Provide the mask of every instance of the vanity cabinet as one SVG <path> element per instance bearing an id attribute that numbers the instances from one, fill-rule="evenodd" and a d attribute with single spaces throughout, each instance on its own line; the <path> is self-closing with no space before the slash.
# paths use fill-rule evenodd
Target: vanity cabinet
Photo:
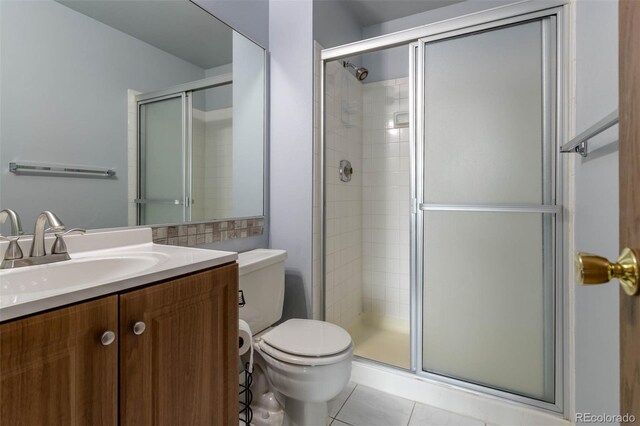
<path id="1" fill-rule="evenodd" d="M 116 425 L 230 425 L 238 422 L 238 266 L 234 263 L 121 293 L 0 324 L 0 425 Z M 106 335 L 106 331 L 113 331 L 113 341 Z"/>
<path id="2" fill-rule="evenodd" d="M 120 414 L 122 425 L 232 425 L 238 423 L 238 309 L 237 264 L 234 264 L 120 295 Z"/>
<path id="3" fill-rule="evenodd" d="M 101 344 L 101 335 L 108 330 L 118 333 L 118 297 L 113 295 L 0 325 L 0 425 L 83 425 L 96 424 L 113 425 L 117 423 L 118 381 L 118 350 L 117 339 L 110 346 Z"/>

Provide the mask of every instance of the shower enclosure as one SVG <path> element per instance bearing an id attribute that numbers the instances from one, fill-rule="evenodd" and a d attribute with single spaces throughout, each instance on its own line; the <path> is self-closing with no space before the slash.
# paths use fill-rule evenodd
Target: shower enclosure
<path id="1" fill-rule="evenodd" d="M 197 81 L 163 91 L 141 94 L 136 97 L 138 116 L 137 173 L 136 224 L 178 223 L 204 220 L 208 218 L 223 218 L 232 217 L 232 122 L 232 82 L 231 73 Z M 205 161 L 212 167 L 205 167 Z"/>
<path id="2" fill-rule="evenodd" d="M 563 288 L 561 166 L 557 153 L 562 136 L 563 67 L 561 62 L 563 9 L 527 3 L 323 50 L 321 165 L 323 318 L 349 330 L 358 359 L 407 370 L 421 376 L 551 410 L 564 410 Z M 352 164 L 351 180 L 344 181 L 345 160 Z"/>

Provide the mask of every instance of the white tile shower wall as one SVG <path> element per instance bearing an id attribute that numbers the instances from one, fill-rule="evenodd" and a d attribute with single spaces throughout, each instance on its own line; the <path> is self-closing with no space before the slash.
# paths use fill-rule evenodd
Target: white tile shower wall
<path id="1" fill-rule="evenodd" d="M 326 67 L 326 110 L 325 199 L 325 314 L 328 321 L 346 327 L 362 313 L 362 184 L 363 180 L 362 153 L 362 137 L 363 133 L 362 110 L 363 91 L 362 84 L 337 62 L 331 62 Z M 341 160 L 350 160 L 354 171 L 351 182 L 341 182 L 339 175 L 339 164 Z"/>
<path id="2" fill-rule="evenodd" d="M 206 112 L 206 139 L 204 156 L 207 166 L 204 176 L 204 209 L 205 219 L 214 218 L 232 218 L 233 204 L 232 190 L 233 184 L 233 171 L 232 108 L 226 108 Z"/>
<path id="3" fill-rule="evenodd" d="M 408 91 L 408 78 L 363 84 L 363 122 L 362 203 L 363 307 L 363 312 L 405 319 L 409 318 L 410 295 L 409 291 L 410 213 L 410 178 L 409 127 L 396 128 L 394 124 L 394 112 L 409 112 Z"/>
<path id="4" fill-rule="evenodd" d="M 204 178 L 206 170 L 206 164 L 204 155 L 206 142 L 206 129 L 205 112 L 194 108 L 192 112 L 192 204 L 191 212 L 193 221 L 205 220 L 204 202 L 205 184 Z"/>

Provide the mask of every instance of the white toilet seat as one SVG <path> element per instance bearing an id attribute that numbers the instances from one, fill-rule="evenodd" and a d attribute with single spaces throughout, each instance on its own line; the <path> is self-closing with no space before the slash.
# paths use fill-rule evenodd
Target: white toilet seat
<path id="1" fill-rule="evenodd" d="M 285 352 L 273 347 L 263 340 L 259 340 L 258 345 L 259 349 L 263 352 L 275 359 L 282 362 L 303 366 L 312 366 L 329 365 L 337 363 L 349 358 L 352 356 L 352 345 L 350 345 L 343 351 L 337 354 L 326 356 L 309 357 L 292 354 Z"/>
<path id="2" fill-rule="evenodd" d="M 315 366 L 335 364 L 351 357 L 353 346 L 351 336 L 342 328 L 330 323 L 315 320 L 297 319 L 290 319 L 265 333 L 258 338 L 256 342 L 259 350 L 275 359 L 286 363 L 304 366 Z"/>

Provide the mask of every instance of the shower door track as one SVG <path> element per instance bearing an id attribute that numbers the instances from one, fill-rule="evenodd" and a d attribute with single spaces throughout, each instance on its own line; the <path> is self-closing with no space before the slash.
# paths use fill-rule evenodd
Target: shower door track
<path id="1" fill-rule="evenodd" d="M 566 99 L 565 54 L 567 43 L 567 36 L 564 30 L 567 26 L 567 0 L 552 0 L 543 4 L 529 0 L 520 2 L 448 20 L 327 49 L 321 50 L 322 71 L 320 75 L 320 131 L 319 146 L 320 158 L 318 175 L 320 180 L 320 242 L 319 269 L 322 283 L 320 307 L 323 320 L 325 313 L 325 242 L 326 218 L 324 210 L 325 196 L 325 141 L 326 133 L 325 80 L 326 64 L 332 61 L 399 46 L 406 46 L 416 52 L 420 43 L 446 38 L 547 17 L 553 17 L 557 26 L 556 43 L 552 46 L 556 59 L 549 66 L 556 76 L 554 97 L 556 102 L 545 106 L 554 111 L 555 133 L 548 136 L 555 142 L 551 147 L 554 151 L 552 162 L 556 169 L 551 172 L 551 185 L 555 188 L 556 204 L 524 205 L 520 204 L 500 205 L 461 205 L 421 203 L 417 201 L 422 193 L 422 180 L 418 173 L 423 168 L 422 145 L 423 130 L 416 123 L 422 112 L 420 108 L 424 100 L 416 100 L 416 94 L 423 94 L 421 79 L 416 79 L 417 72 L 424 70 L 423 55 L 410 54 L 409 91 L 410 113 L 411 199 L 410 289 L 411 303 L 410 328 L 411 358 L 409 370 L 357 356 L 358 360 L 390 372 L 397 371 L 408 372 L 425 379 L 447 384 L 460 389 L 498 397 L 545 411 L 568 416 L 568 369 L 566 365 L 569 344 L 564 338 L 567 314 L 563 306 L 566 257 L 563 253 L 563 242 L 567 236 L 562 224 L 563 220 L 562 196 L 564 183 L 557 177 L 562 175 L 562 162 L 558 160 L 557 149 L 566 137 L 565 124 L 567 115 L 564 105 Z M 554 215 L 553 228 L 555 256 L 554 294 L 555 340 L 554 375 L 555 401 L 551 403 L 482 385 L 422 370 L 422 259 L 421 254 L 422 212 L 426 210 L 455 211 L 478 211 L 548 213 Z"/>

